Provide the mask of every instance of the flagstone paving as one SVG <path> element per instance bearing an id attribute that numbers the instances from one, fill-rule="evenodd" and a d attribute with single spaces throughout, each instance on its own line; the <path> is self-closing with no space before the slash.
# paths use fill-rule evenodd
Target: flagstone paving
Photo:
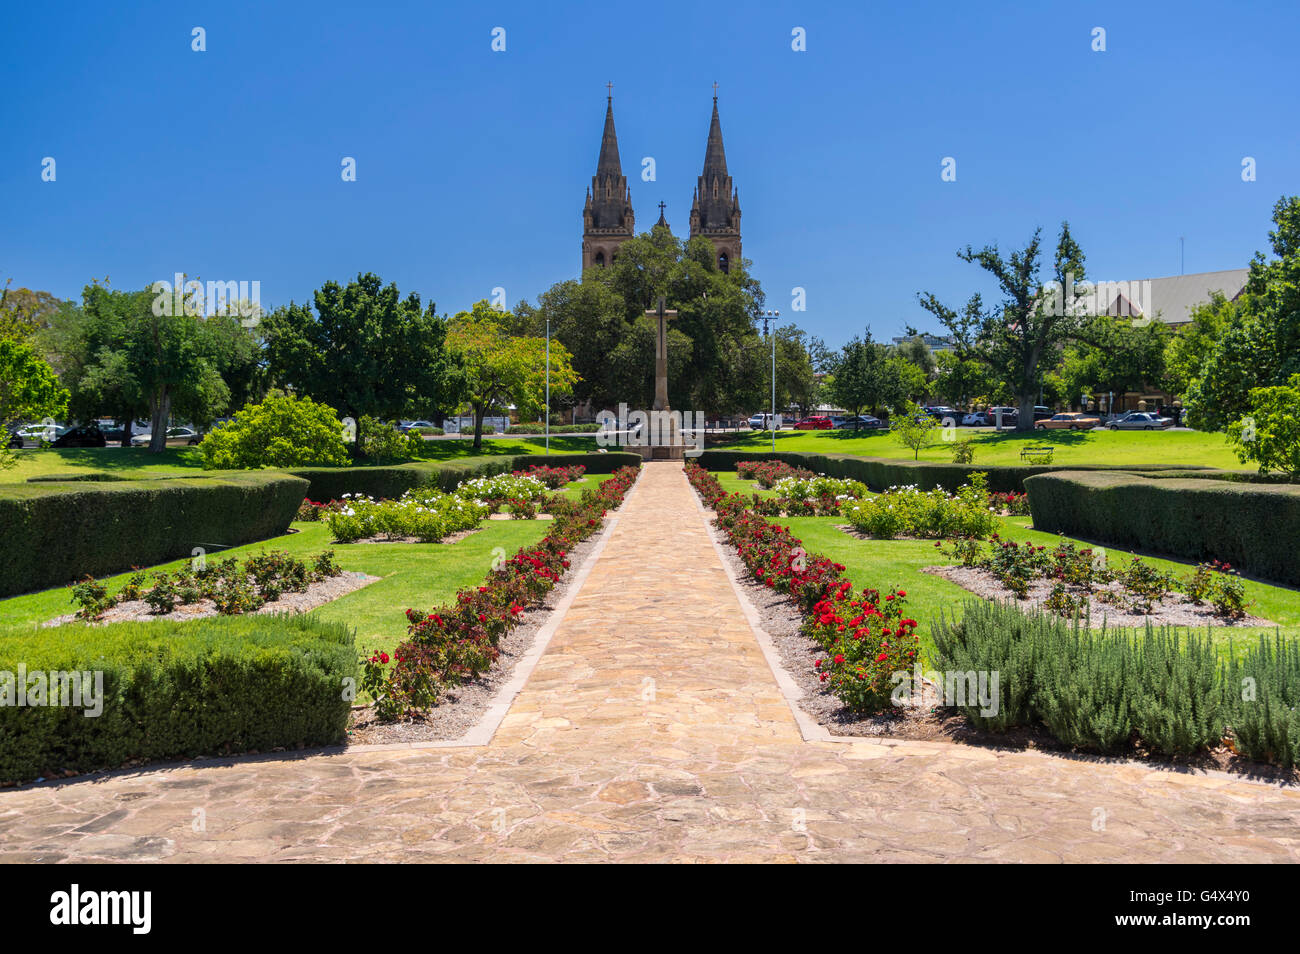
<path id="1" fill-rule="evenodd" d="M 937 743 L 805 742 L 748 625 L 679 464 L 647 464 L 595 564 L 531 676 L 490 744 L 480 748 L 382 749 L 195 763 L 0 792 L 0 860 L 280 861 L 333 860 L 396 861 L 1296 861 L 1300 856 L 1300 791 L 1245 780 Z"/>

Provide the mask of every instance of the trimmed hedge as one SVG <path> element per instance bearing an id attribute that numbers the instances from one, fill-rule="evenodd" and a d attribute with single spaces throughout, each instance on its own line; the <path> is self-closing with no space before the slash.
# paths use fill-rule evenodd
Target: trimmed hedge
<path id="1" fill-rule="evenodd" d="M 989 489 L 998 492 L 1023 492 L 1026 478 L 1064 470 L 1105 471 L 1156 471 L 1167 469 L 1161 465 L 1144 465 L 1120 468 L 1106 465 L 1085 466 L 1037 465 L 1014 466 L 1002 465 L 958 464 L 931 461 L 913 462 L 898 459 L 790 452 L 767 453 L 725 449 L 705 450 L 696 461 L 708 470 L 735 471 L 737 461 L 775 459 L 828 476 L 858 480 L 878 491 L 896 485 L 915 485 L 924 491 L 939 487 L 952 492 L 968 481 L 972 472 L 987 472 Z M 1177 471 L 1199 473 L 1201 469 L 1179 465 Z M 1205 468 L 1211 474 L 1227 473 Z"/>
<path id="2" fill-rule="evenodd" d="M 350 706 L 345 687 L 355 687 L 358 670 L 353 632 L 343 624 L 321 622 L 310 616 L 219 617 L 188 622 L 158 621 L 101 626 L 71 625 L 48 630 L 14 627 L 0 631 L 0 691 L 15 693 L 20 665 L 31 673 L 102 672 L 102 712 L 90 718 L 82 706 L 0 705 L 0 783 L 22 782 L 69 771 L 83 772 L 120 766 L 138 760 L 162 760 L 340 743 L 344 741 Z"/>
<path id="3" fill-rule="evenodd" d="M 37 481 L 0 487 L 0 597 L 69 583 L 86 574 L 100 576 L 189 556 L 194 547 L 229 547 L 264 539 L 286 532 L 308 488 L 306 480 L 279 473 L 236 473 L 169 479 Z"/>
<path id="4" fill-rule="evenodd" d="M 607 452 L 548 455 L 535 454 L 484 456 L 441 462 L 422 461 L 390 466 L 368 466 L 344 468 L 298 468 L 289 472 L 310 481 L 305 497 L 324 504 L 343 495 L 360 493 L 376 498 L 395 498 L 415 487 L 434 487 L 448 493 L 466 479 L 525 469 L 531 464 L 561 466 L 584 465 L 588 474 L 609 474 L 623 466 L 639 466 L 643 460 L 638 453 Z"/>
<path id="5" fill-rule="evenodd" d="M 1214 479 L 1165 478 L 1155 479 L 1138 474 L 1066 471 L 1032 476 L 1025 481 L 1035 530 L 1063 533 L 1120 547 L 1145 550 L 1195 561 L 1218 559 L 1264 579 L 1300 585 L 1300 485 L 1252 483 Z"/>

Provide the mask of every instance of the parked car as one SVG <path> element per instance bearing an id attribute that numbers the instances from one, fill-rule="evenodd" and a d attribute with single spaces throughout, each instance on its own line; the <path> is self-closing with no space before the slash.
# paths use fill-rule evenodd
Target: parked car
<path id="1" fill-rule="evenodd" d="M 166 443 L 171 444 L 183 442 L 191 446 L 199 444 L 202 438 L 195 430 L 189 427 L 180 426 L 169 428 L 166 433 Z M 148 446 L 152 439 L 151 433 L 136 434 L 131 439 L 131 446 L 136 447 Z"/>
<path id="2" fill-rule="evenodd" d="M 960 423 L 963 426 L 989 426 L 990 421 L 985 411 L 969 412 L 962 416 Z"/>
<path id="3" fill-rule="evenodd" d="M 66 426 L 55 424 L 29 424 L 12 431 L 7 446 L 12 449 L 33 448 L 39 447 L 44 441 L 52 443 L 70 428 Z"/>
<path id="4" fill-rule="evenodd" d="M 96 422 L 86 425 L 70 428 L 53 441 L 53 447 L 58 448 L 89 447 L 105 447 L 107 443 L 107 438 Z"/>
<path id="5" fill-rule="evenodd" d="M 842 418 L 835 425 L 835 429 L 851 429 L 855 430 L 878 429 L 888 427 L 885 423 L 876 417 L 865 415 Z"/>
<path id="6" fill-rule="evenodd" d="M 833 429 L 833 423 L 829 417 L 819 416 L 813 416 L 805 419 L 795 424 L 793 429 L 802 430 L 812 430 Z"/>
<path id="7" fill-rule="evenodd" d="M 417 430 L 423 428 L 434 428 L 438 425 L 426 420 L 417 420 L 413 421 L 404 421 L 399 423 L 398 431 L 402 433 L 406 433 L 413 430 Z"/>
<path id="8" fill-rule="evenodd" d="M 1088 430 L 1100 426 L 1101 422 L 1099 418 L 1094 417 L 1080 413 L 1069 412 L 1053 415 L 1050 419 L 1036 421 L 1035 428 L 1041 430 L 1050 429 Z"/>
<path id="9" fill-rule="evenodd" d="M 1050 408 L 1043 406 L 1035 406 L 1033 410 L 1033 418 L 1035 422 L 1052 418 L 1054 413 Z"/>
<path id="10" fill-rule="evenodd" d="M 998 422 L 998 412 L 1001 411 L 1001 423 L 1004 428 L 1009 427 L 1014 427 L 1018 424 L 1019 414 L 1018 408 L 1006 406 L 988 408 L 986 415 L 989 425 L 996 426 Z"/>
<path id="11" fill-rule="evenodd" d="M 962 413 L 952 408 L 945 406 L 928 406 L 923 409 L 927 415 L 941 422 L 946 419 L 951 419 L 955 422 L 961 419 Z"/>
<path id="12" fill-rule="evenodd" d="M 1112 430 L 1148 430 L 1163 429 L 1173 426 L 1174 421 L 1170 418 L 1146 412 L 1130 412 L 1119 416 L 1109 422 L 1108 427 Z"/>
<path id="13" fill-rule="evenodd" d="M 773 420 L 776 422 L 776 429 L 780 429 L 782 425 L 782 418 L 779 414 L 774 417 L 769 413 L 757 413 L 750 417 L 747 423 L 752 430 L 764 430 L 771 429 Z"/>

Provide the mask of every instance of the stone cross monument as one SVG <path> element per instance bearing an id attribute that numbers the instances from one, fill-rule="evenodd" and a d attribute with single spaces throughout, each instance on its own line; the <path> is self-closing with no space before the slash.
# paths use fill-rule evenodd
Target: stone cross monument
<path id="1" fill-rule="evenodd" d="M 670 410 L 667 389 L 667 350 L 666 337 L 667 321 L 677 317 L 677 310 L 665 309 L 665 297 L 659 296 L 657 300 L 657 308 L 647 310 L 645 315 L 657 318 L 656 354 L 655 364 L 656 380 L 653 410 L 660 411 Z"/>

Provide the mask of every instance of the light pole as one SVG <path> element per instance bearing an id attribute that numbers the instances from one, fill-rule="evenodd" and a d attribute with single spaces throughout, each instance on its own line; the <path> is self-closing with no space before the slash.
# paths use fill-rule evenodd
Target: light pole
<path id="1" fill-rule="evenodd" d="M 550 361 L 549 356 L 550 323 L 549 314 L 546 319 L 546 391 L 544 417 L 545 449 L 545 453 L 549 456 L 549 402 L 550 388 L 549 383 Z"/>
<path id="2" fill-rule="evenodd" d="M 774 454 L 776 449 L 775 442 L 776 431 L 775 416 L 775 337 L 773 333 L 770 337 L 771 345 L 771 404 L 769 422 L 772 433 L 772 450 Z M 779 310 L 769 310 L 761 313 L 761 317 L 764 322 L 764 336 L 769 335 L 768 326 L 769 321 L 779 318 Z"/>

